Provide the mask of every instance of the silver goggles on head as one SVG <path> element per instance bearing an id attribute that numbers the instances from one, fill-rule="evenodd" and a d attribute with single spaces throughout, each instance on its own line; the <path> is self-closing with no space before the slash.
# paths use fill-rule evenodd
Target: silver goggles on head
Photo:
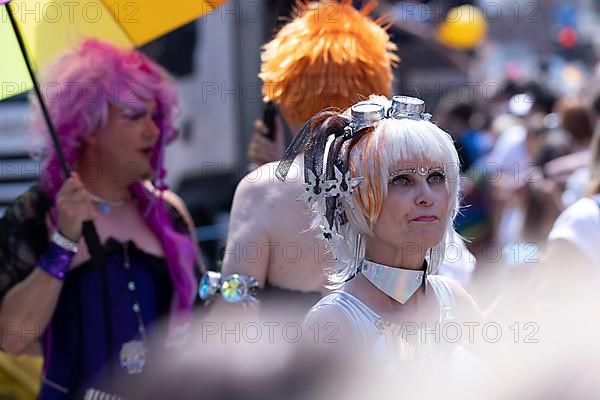
<path id="1" fill-rule="evenodd" d="M 351 107 L 350 112 L 352 121 L 349 128 L 354 132 L 356 132 L 371 126 L 385 118 L 403 119 L 405 118 L 428 121 L 431 119 L 431 114 L 425 113 L 425 104 L 423 100 L 417 98 L 406 96 L 393 96 L 389 106 L 385 106 L 374 102 L 367 101 L 359 102 Z"/>

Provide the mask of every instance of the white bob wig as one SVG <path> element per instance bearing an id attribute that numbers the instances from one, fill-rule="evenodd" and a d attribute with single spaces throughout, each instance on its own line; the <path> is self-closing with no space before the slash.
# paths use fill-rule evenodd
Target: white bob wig
<path id="1" fill-rule="evenodd" d="M 453 222 L 459 210 L 460 172 L 459 157 L 450 135 L 428 120 L 407 118 L 385 118 L 375 123 L 355 144 L 350 151 L 348 161 L 349 176 L 363 178 L 356 188 L 353 196 L 347 200 L 341 199 L 348 222 L 339 226 L 337 233 L 343 236 L 339 246 L 329 248 L 336 260 L 335 266 L 327 271 L 331 289 L 335 288 L 352 277 L 357 272 L 358 264 L 365 256 L 365 243 L 359 238 L 364 235 L 372 236 L 374 226 L 379 217 L 383 202 L 388 194 L 388 181 L 396 166 L 400 164 L 415 163 L 415 169 L 427 162 L 441 165 L 445 168 L 447 190 L 449 194 L 448 217 L 442 240 L 426 252 L 426 260 L 428 264 L 428 273 L 436 273 L 444 257 L 445 244 L 447 239 L 455 236 Z M 325 210 L 325 198 L 319 198 L 313 207 L 314 216 L 312 228 L 316 228 L 322 223 Z M 385 96 L 371 96 L 367 102 L 383 105 L 387 110 L 391 103 Z"/>

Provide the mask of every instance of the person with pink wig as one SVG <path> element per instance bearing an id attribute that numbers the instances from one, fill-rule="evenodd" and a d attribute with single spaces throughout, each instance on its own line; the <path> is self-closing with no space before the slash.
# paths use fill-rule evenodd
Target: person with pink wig
<path id="1" fill-rule="evenodd" d="M 186 322 L 196 298 L 196 275 L 199 259 L 191 218 L 183 202 L 164 185 L 164 147 L 176 137 L 175 119 L 179 110 L 176 91 L 172 81 L 163 69 L 139 52 L 119 49 L 97 40 L 88 39 L 76 49 L 61 56 L 43 78 L 48 109 L 72 174 L 65 177 L 56 152 L 49 141 L 43 153 L 43 168 L 40 181 L 13 203 L 0 221 L 0 323 L 9 328 L 0 340 L 3 349 L 11 353 L 21 353 L 39 339 L 44 352 L 44 374 L 40 399 L 92 398 L 111 391 L 111 383 L 125 375 L 133 386 L 153 364 L 152 349 L 156 344 L 167 344 Z M 82 236 L 82 227 L 85 220 L 93 220 L 102 245 L 101 262 L 89 252 Z M 40 111 L 36 108 L 31 130 L 40 137 L 49 137 Z M 168 330 L 156 332 L 149 329 L 162 317 L 169 317 Z"/>

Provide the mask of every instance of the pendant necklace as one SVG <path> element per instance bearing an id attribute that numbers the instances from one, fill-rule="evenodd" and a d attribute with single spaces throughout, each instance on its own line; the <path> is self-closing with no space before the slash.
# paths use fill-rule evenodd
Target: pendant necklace
<path id="1" fill-rule="evenodd" d="M 136 291 L 136 286 L 132 274 L 127 246 L 125 243 L 124 248 L 124 267 L 128 276 L 128 290 L 131 296 L 132 302 L 132 310 L 136 316 L 140 336 L 141 340 L 134 340 L 124 343 L 121 348 L 120 355 L 120 363 L 122 367 L 126 368 L 129 374 L 141 373 L 146 362 L 147 350 L 146 346 L 147 340 L 145 325 L 142 317 L 140 303 Z"/>
<path id="2" fill-rule="evenodd" d="M 93 201 L 98 204 L 100 213 L 106 215 L 110 213 L 112 207 L 120 207 L 126 203 L 126 199 L 110 201 L 112 200 L 106 200 L 96 195 L 90 193 L 90 196 Z"/>

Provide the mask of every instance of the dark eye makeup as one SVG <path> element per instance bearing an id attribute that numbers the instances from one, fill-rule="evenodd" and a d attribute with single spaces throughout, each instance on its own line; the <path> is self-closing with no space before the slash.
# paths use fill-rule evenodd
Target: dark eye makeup
<path id="1" fill-rule="evenodd" d="M 398 184 L 402 186 L 405 186 L 413 183 L 413 179 L 412 175 L 417 174 L 423 176 L 427 175 L 427 182 L 431 184 L 444 183 L 446 174 L 442 168 L 422 169 L 424 168 L 417 169 L 413 169 L 409 169 L 401 170 L 395 172 L 390 175 L 389 182 L 391 184 Z"/>

